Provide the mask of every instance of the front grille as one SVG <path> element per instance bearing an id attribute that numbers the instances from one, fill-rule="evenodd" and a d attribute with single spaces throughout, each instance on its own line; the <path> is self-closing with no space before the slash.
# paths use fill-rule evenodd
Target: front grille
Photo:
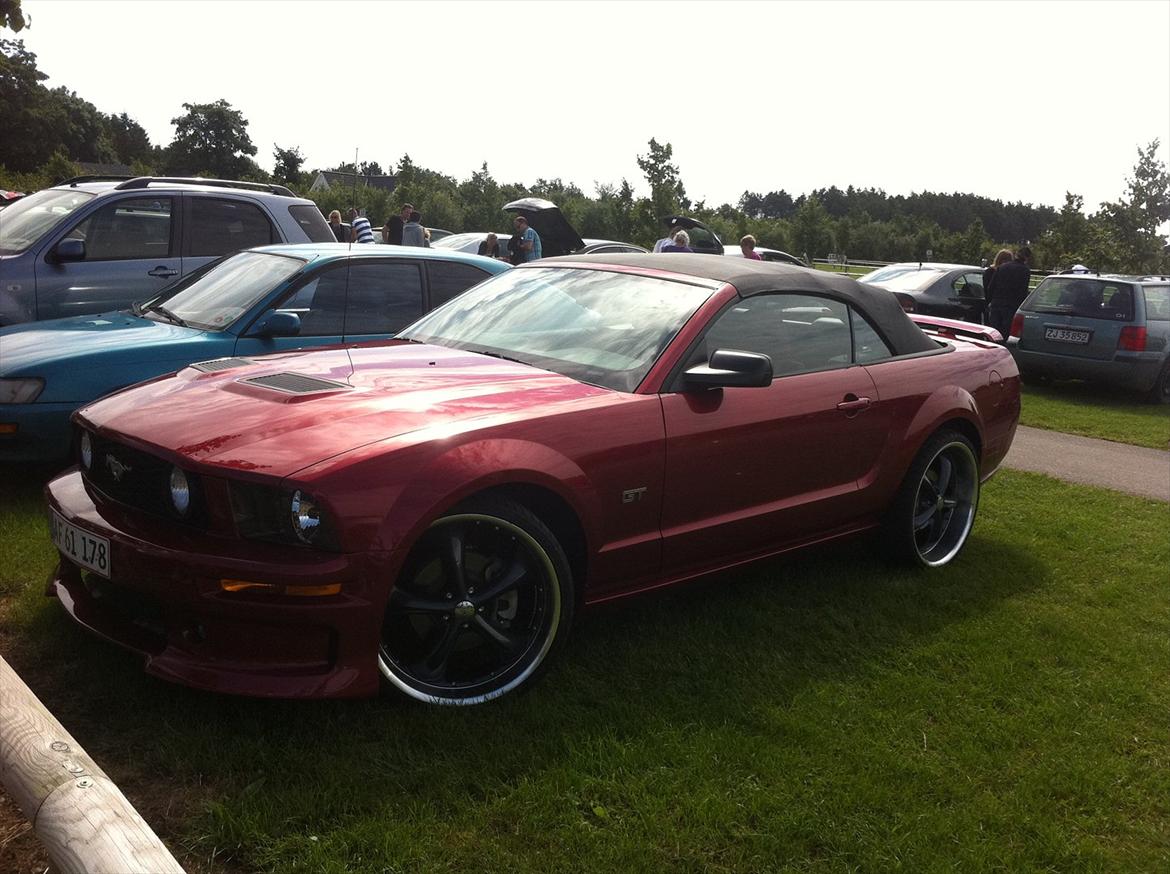
<path id="1" fill-rule="evenodd" d="M 200 362 L 190 365 L 194 369 L 204 372 L 215 372 L 253 364 L 254 362 L 248 359 L 230 357 Z"/>
<path id="2" fill-rule="evenodd" d="M 292 394 L 303 394 L 349 388 L 348 384 L 290 372 L 285 372 L 241 380 L 241 382 Z"/>
<path id="3" fill-rule="evenodd" d="M 173 506 L 170 491 L 170 477 L 173 466 L 170 462 L 128 446 L 91 434 L 93 460 L 91 468 L 85 472 L 86 480 L 113 501 L 160 517 L 178 520 L 205 527 L 207 516 L 200 479 L 196 474 L 186 471 L 191 497 L 190 507 L 186 516 L 180 516 Z"/>

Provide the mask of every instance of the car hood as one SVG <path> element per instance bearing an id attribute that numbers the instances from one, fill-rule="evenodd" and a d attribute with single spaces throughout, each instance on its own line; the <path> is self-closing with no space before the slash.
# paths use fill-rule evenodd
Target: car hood
<path id="1" fill-rule="evenodd" d="M 437 438 L 455 435 L 473 420 L 508 421 L 532 417 L 566 405 L 595 404 L 615 393 L 529 366 L 461 350 L 399 341 L 261 357 L 230 368 L 231 360 L 212 364 L 230 369 L 204 371 L 195 366 L 104 399 L 80 410 L 80 416 L 91 424 L 173 452 L 198 463 L 284 477 L 310 465 L 361 446 L 426 429 Z"/>
<path id="2" fill-rule="evenodd" d="M 524 216 L 540 236 L 543 257 L 550 257 L 569 254 L 584 247 L 584 241 L 553 202 L 539 198 L 523 198 L 504 205 L 504 210 Z"/>

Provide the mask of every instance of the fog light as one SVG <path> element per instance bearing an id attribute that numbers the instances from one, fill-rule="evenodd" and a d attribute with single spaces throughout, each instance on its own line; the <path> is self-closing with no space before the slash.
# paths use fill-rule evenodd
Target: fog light
<path id="1" fill-rule="evenodd" d="M 181 515 L 186 515 L 190 505 L 190 489 L 186 475 L 180 468 L 174 467 L 170 475 L 170 492 L 173 505 L 176 511 Z"/>

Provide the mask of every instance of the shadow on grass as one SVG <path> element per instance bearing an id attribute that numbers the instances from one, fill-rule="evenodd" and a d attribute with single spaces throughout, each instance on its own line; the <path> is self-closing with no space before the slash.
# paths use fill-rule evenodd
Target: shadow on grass
<path id="1" fill-rule="evenodd" d="M 568 646 L 543 681 L 527 693 L 477 709 L 437 709 L 392 696 L 362 701 L 293 702 L 235 699 L 170 685 L 143 675 L 139 658 L 85 635 L 50 601 L 37 609 L 14 664 L 46 704 L 162 832 L 188 832 L 204 810 L 215 820 L 216 842 L 254 844 L 256 833 L 283 833 L 375 814 L 391 803 L 419 805 L 441 813 L 551 773 L 580 774 L 588 749 L 614 743 L 653 748 L 660 732 L 733 728 L 750 737 L 767 732 L 766 715 L 786 706 L 809 684 L 858 678 L 896 658 L 896 652 L 951 625 L 983 614 L 1042 583 L 1047 571 L 1030 553 L 975 538 L 957 564 L 935 573 L 892 571 L 871 555 L 866 539 L 765 563 L 673 590 L 595 608 L 580 617 Z M 175 775 L 170 783 L 159 786 L 159 773 Z"/>

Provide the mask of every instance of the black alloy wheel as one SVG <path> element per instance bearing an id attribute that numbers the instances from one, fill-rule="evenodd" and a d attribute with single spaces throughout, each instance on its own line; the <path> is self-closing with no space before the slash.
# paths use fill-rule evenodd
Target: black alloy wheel
<path id="1" fill-rule="evenodd" d="M 947 430 L 938 432 L 927 441 L 916 456 L 887 515 L 883 532 L 885 545 L 894 557 L 922 567 L 940 567 L 951 561 L 965 545 L 975 520 L 980 490 L 979 464 L 971 442 L 959 433 Z"/>
<path id="2" fill-rule="evenodd" d="M 412 550 L 392 591 L 385 613 L 378 661 L 382 674 L 395 688 L 416 699 L 433 704 L 466 705 L 490 701 L 528 684 L 537 677 L 570 628 L 574 603 L 571 573 L 563 550 L 550 529 L 525 507 L 509 499 L 489 498 L 468 502 L 433 523 Z"/>

